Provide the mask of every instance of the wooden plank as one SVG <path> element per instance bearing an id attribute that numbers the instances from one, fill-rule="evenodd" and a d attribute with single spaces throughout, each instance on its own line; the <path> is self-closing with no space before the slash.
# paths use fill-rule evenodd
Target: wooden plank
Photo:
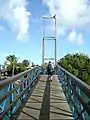
<path id="1" fill-rule="evenodd" d="M 18 120 L 27 120 L 25 119 L 32 120 L 38 120 L 39 118 L 40 111 L 42 103 L 43 96 L 46 84 L 46 76 L 42 76 L 38 82 L 38 83 L 35 88 L 33 92 L 28 100 L 26 104 L 22 110 L 21 114 L 19 115 Z"/>
<path id="2" fill-rule="evenodd" d="M 53 78 L 52 82 L 50 82 L 48 81 L 48 77 L 47 75 L 43 75 L 38 82 L 38 83 L 35 88 L 33 92 L 29 98 L 27 102 L 22 110 L 20 116 L 19 114 L 18 120 L 27 120 L 25 119 L 30 120 L 64 120 L 68 119 L 69 120 L 73 120 L 72 114 L 70 109 L 66 100 L 62 89 L 57 76 L 54 75 Z"/>
<path id="3" fill-rule="evenodd" d="M 50 120 L 73 120 L 73 119 L 71 111 L 67 102 L 64 94 L 59 81 L 57 76 L 53 76 L 53 79 L 50 86 Z"/>

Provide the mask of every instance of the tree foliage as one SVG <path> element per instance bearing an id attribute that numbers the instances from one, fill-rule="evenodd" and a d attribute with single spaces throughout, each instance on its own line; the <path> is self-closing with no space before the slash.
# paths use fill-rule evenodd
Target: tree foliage
<path id="1" fill-rule="evenodd" d="M 23 60 L 22 63 L 23 66 L 28 67 L 30 63 L 29 62 L 28 60 Z"/>
<path id="2" fill-rule="evenodd" d="M 14 55 L 10 55 L 6 57 L 6 63 L 7 65 L 11 65 L 12 66 L 17 64 L 18 60 L 18 58 Z"/>
<path id="3" fill-rule="evenodd" d="M 10 55 L 6 57 L 6 62 L 4 63 L 6 63 L 9 74 L 11 73 L 13 76 L 14 74 L 14 70 L 15 70 L 17 65 L 18 59 L 15 55 Z M 12 73 L 11 72 L 12 70 Z"/>
<path id="4" fill-rule="evenodd" d="M 15 75 L 28 69 L 27 66 L 29 65 L 29 61 L 28 60 L 24 60 L 20 63 L 19 61 L 18 63 L 18 58 L 14 55 L 10 55 L 6 57 L 6 59 L 5 63 L 4 63 L 7 68 L 7 72 L 8 76 L 12 76 L 13 73 Z"/>
<path id="5" fill-rule="evenodd" d="M 85 82 L 89 84 L 90 84 L 90 58 L 86 55 L 82 53 L 78 53 L 74 54 L 68 54 L 63 58 L 58 61 L 58 64 L 73 74 L 77 77 L 84 81 Z"/>

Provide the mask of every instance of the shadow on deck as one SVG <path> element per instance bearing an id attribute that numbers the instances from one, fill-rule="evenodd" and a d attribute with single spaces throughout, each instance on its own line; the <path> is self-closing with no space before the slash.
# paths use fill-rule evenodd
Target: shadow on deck
<path id="1" fill-rule="evenodd" d="M 24 119 L 23 120 L 29 119 L 27 120 L 64 120 L 68 119 L 69 120 L 73 120 L 72 114 L 67 102 L 65 98 L 64 94 L 57 77 L 55 75 L 53 78 L 52 82 L 50 82 L 48 81 L 48 77 L 46 76 L 42 76 L 39 81 L 38 81 L 33 89 L 29 94 L 26 99 L 27 100 L 24 100 L 22 105 L 15 115 L 14 114 L 13 120 L 17 120 L 16 119 L 20 120 Z"/>

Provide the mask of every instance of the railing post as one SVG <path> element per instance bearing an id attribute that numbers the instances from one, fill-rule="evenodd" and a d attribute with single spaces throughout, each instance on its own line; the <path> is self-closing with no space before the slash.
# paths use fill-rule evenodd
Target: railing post
<path id="1" fill-rule="evenodd" d="M 76 111 L 74 107 L 73 108 L 74 119 L 76 119 L 77 118 L 76 113 Z M 76 99 L 74 93 L 73 95 L 73 102 L 74 106 L 76 103 Z M 71 81 L 71 85 L 74 89 L 76 92 L 76 87 L 74 83 L 72 82 Z"/>
<path id="2" fill-rule="evenodd" d="M 27 77 L 28 79 L 27 84 L 28 86 L 31 81 L 30 74 L 31 73 L 28 73 Z M 30 87 L 29 85 L 28 92 L 30 91 Z"/>
<path id="3" fill-rule="evenodd" d="M 25 84 L 25 82 L 20 88 L 20 92 L 23 91 Z M 21 97 L 21 101 L 23 102 L 24 97 L 25 99 L 25 95 L 24 93 Z M 24 77 L 20 79 L 20 82 L 23 82 L 24 81 Z"/>
<path id="4" fill-rule="evenodd" d="M 66 75 L 64 71 L 63 74 L 63 82 L 62 86 L 65 93 L 66 96 L 66 85 L 65 80 L 66 82 Z"/>
<path id="5" fill-rule="evenodd" d="M 83 112 L 82 114 L 82 112 L 84 109 L 81 103 L 80 105 L 81 114 L 83 119 L 84 120 L 85 120 L 85 116 Z M 77 91 L 80 96 L 81 96 L 81 91 L 78 87 Z"/>
<path id="6" fill-rule="evenodd" d="M 10 104 L 13 102 L 14 98 L 14 94 L 13 92 L 10 96 Z M 12 117 L 13 113 L 13 107 L 14 109 L 13 105 L 10 110 L 10 117 Z M 10 90 L 12 90 L 14 86 L 13 82 L 10 86 Z"/>
<path id="7" fill-rule="evenodd" d="M 66 75 L 66 88 L 67 94 L 68 92 L 69 94 L 68 93 L 67 96 L 67 100 L 69 104 L 70 99 L 70 92 L 71 93 L 70 89 L 70 85 L 69 82 L 70 84 L 69 77 L 70 76 Z"/>

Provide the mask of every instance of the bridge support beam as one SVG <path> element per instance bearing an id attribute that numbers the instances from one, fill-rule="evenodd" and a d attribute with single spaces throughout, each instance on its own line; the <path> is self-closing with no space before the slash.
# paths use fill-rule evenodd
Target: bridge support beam
<path id="1" fill-rule="evenodd" d="M 47 41 L 50 40 L 54 40 L 55 41 L 54 52 L 54 62 L 56 67 L 56 63 L 57 59 L 56 61 L 57 56 L 56 55 L 57 52 L 56 47 L 57 49 L 56 44 L 56 15 L 52 16 L 54 17 L 43 17 L 42 20 L 43 26 L 42 35 L 43 33 L 42 38 L 42 65 L 44 65 L 45 61 L 46 60 L 51 60 L 51 57 L 50 59 L 46 59 L 45 57 L 45 53 L 44 55 L 45 51 L 45 47 L 44 42 L 46 39 Z M 52 36 L 47 36 L 46 38 L 45 34 L 44 30 L 45 32 L 44 27 L 44 20 L 48 20 L 46 19 L 50 20 L 54 20 L 55 25 L 54 28 L 54 35 Z"/>

